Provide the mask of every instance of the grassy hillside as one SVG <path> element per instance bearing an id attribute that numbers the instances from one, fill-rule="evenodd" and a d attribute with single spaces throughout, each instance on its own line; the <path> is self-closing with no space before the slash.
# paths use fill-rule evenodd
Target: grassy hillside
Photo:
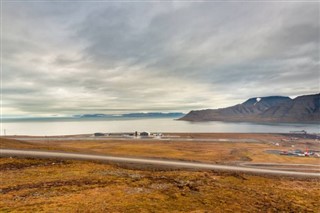
<path id="1" fill-rule="evenodd" d="M 257 175 L 229 172 L 224 172 L 185 170 L 180 170 L 144 165 L 116 164 L 106 164 L 95 162 L 49 159 L 44 160 L 28 158 L 0 158 L 0 212 L 320 212 L 320 206 L 319 202 L 320 192 L 319 179 L 294 178 L 275 176 Z M 319 158 L 304 158 L 283 156 L 265 153 L 269 149 L 288 149 L 292 142 L 282 142 L 283 135 L 256 134 L 252 135 L 236 134 L 190 134 L 181 136 L 195 138 L 218 138 L 241 139 L 252 138 L 261 141 L 256 143 L 236 142 L 156 141 L 45 141 L 26 142 L 9 139 L 1 138 L 1 148 L 55 150 L 107 154 L 123 156 L 139 156 L 233 164 L 235 162 L 269 162 L 308 163 L 319 164 Z M 295 142 L 296 147 L 304 148 L 307 140 L 303 139 Z M 310 146 L 318 147 L 317 142 L 308 141 Z M 281 146 L 274 146 L 274 142 L 279 142 Z"/>
<path id="2" fill-rule="evenodd" d="M 0 161 L 1 177 L 0 212 L 318 212 L 320 208 L 318 200 L 320 196 L 319 181 L 314 179 L 300 179 L 247 175 L 239 173 L 220 173 L 208 171 L 167 170 L 159 169 L 154 170 L 144 169 L 130 169 L 124 165 L 109 165 L 89 162 L 3 158 Z"/>

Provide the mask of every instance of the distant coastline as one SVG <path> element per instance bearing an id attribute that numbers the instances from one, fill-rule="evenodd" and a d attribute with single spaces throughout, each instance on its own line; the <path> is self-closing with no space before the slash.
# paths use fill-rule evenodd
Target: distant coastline
<path id="1" fill-rule="evenodd" d="M 72 121 L 91 120 L 95 121 L 96 120 L 116 120 L 135 119 L 139 119 L 172 118 L 179 118 L 185 115 L 184 113 L 176 112 L 164 113 L 158 112 L 154 112 L 156 113 L 137 113 L 115 114 L 83 114 L 67 116 L 62 116 L 40 117 L 12 117 L 2 118 L 3 123 L 4 122 L 8 122 L 39 121 Z"/>

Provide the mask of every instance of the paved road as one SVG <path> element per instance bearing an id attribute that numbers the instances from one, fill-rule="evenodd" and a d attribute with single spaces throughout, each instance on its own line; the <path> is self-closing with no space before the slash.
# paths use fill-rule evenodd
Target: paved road
<path id="1" fill-rule="evenodd" d="M 311 171 L 320 173 L 320 165 L 312 164 L 298 164 L 274 163 L 240 163 L 239 165 L 241 166 L 253 168 L 268 169 L 277 170 L 296 171 Z"/>
<path id="2" fill-rule="evenodd" d="M 164 160 L 148 159 L 144 158 L 135 158 L 117 157 L 101 155 L 86 154 L 74 153 L 56 152 L 42 151 L 22 150 L 4 149 L 0 149 L 0 157 L 9 156 L 22 156 L 26 157 L 47 158 L 71 159 L 80 160 L 94 160 L 112 162 L 132 163 L 139 164 L 165 166 L 180 168 L 204 169 L 215 170 L 233 171 L 266 174 L 278 175 L 293 176 L 316 177 L 320 177 L 320 173 L 310 172 L 303 172 L 287 171 L 277 170 L 258 168 L 252 168 L 237 166 L 220 165 L 212 164 L 201 163 L 187 162 L 176 161 Z"/>

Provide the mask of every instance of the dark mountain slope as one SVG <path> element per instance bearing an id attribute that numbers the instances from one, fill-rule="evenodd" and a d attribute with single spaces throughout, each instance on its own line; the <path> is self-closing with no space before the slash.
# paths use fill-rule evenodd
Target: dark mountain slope
<path id="1" fill-rule="evenodd" d="M 320 114 L 319 110 L 320 102 L 320 94 L 311 95 L 301 96 L 294 99 L 293 100 L 288 97 L 278 96 L 273 96 L 258 98 L 251 98 L 241 104 L 225 108 L 194 111 L 189 112 L 188 114 L 181 118 L 181 120 L 196 121 L 245 121 L 268 122 L 309 122 L 320 121 Z"/>
<path id="2" fill-rule="evenodd" d="M 277 121 L 295 122 L 296 121 L 302 122 L 309 121 L 320 121 L 320 94 L 316 94 L 314 95 L 310 95 L 300 96 L 289 102 L 276 106 L 271 107 L 262 113 L 261 114 L 261 118 L 264 118 Z"/>

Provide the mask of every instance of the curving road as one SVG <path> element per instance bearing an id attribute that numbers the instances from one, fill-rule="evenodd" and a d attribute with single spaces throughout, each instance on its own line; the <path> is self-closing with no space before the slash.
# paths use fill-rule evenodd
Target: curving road
<path id="1" fill-rule="evenodd" d="M 130 163 L 150 165 L 166 166 L 180 168 L 205 169 L 214 170 L 233 171 L 255 173 L 277 175 L 293 176 L 314 177 L 320 177 L 320 173 L 316 172 L 300 172 L 292 171 L 276 170 L 260 168 L 252 168 L 240 166 L 235 166 L 221 165 L 202 163 L 187 162 L 166 160 L 161 160 L 142 158 L 137 158 L 117 157 L 101 155 L 87 154 L 73 153 L 41 151 L 25 150 L 4 149 L 0 149 L 0 157 L 21 156 L 25 157 L 46 158 L 72 159 L 77 160 L 92 160 L 112 162 Z"/>

